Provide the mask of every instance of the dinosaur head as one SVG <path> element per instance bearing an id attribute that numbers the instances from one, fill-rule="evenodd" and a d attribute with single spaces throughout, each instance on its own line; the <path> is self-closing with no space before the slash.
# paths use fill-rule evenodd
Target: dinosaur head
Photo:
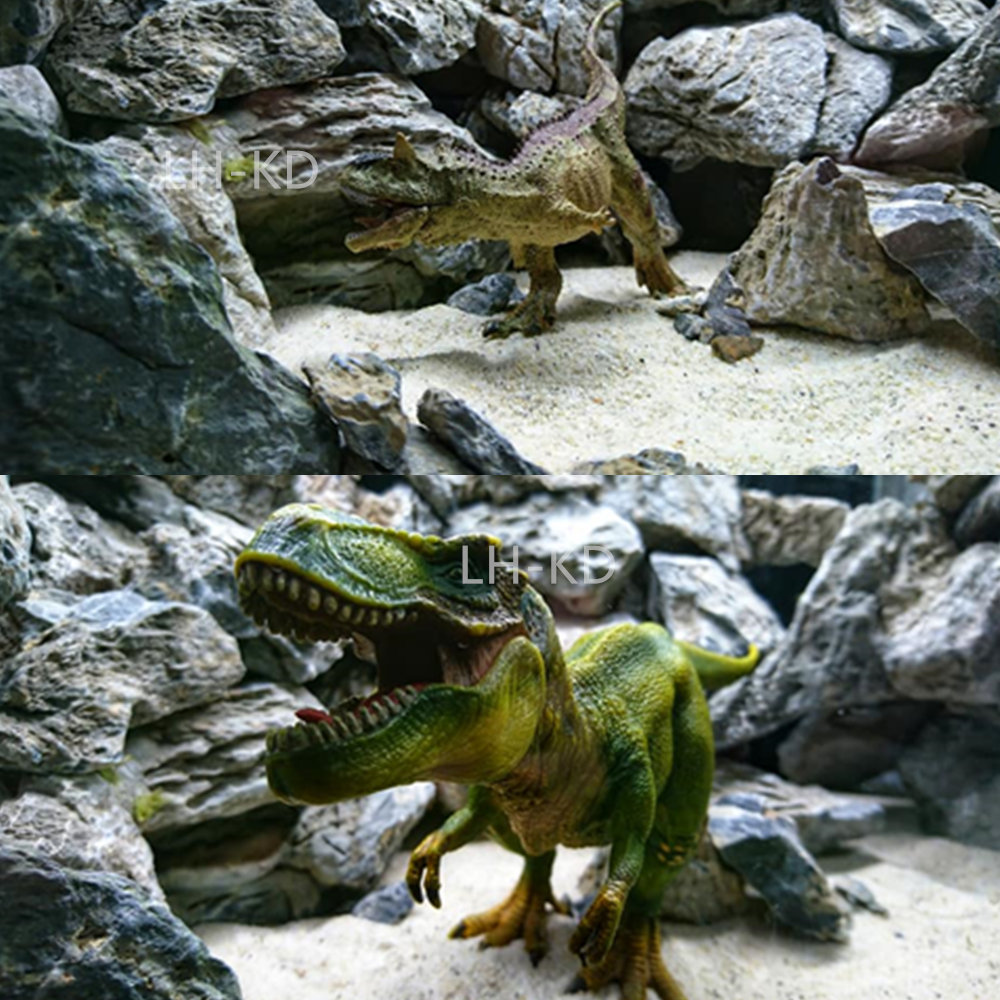
<path id="1" fill-rule="evenodd" d="M 352 698 L 326 712 L 300 711 L 300 723 L 268 733 L 266 765 L 271 789 L 285 801 L 318 803 L 334 801 L 425 778 L 473 782 L 494 780 L 509 772 L 529 748 L 543 707 L 545 688 L 543 657 L 527 636 L 520 609 L 525 580 L 499 567 L 489 583 L 489 556 L 500 542 L 482 534 L 444 540 L 377 526 L 356 517 L 310 504 L 292 504 L 277 511 L 267 520 L 235 562 L 241 605 L 257 622 L 278 633 L 311 640 L 348 638 L 373 651 L 377 664 L 377 690 L 364 698 Z"/>
<path id="2" fill-rule="evenodd" d="M 354 200 L 370 208 L 376 214 L 358 219 L 366 228 L 348 235 L 345 242 L 350 251 L 359 252 L 370 249 L 397 249 L 407 246 L 417 239 L 431 217 L 433 206 L 446 204 L 452 199 L 447 174 L 422 159 L 403 134 L 397 133 L 392 155 L 375 154 L 359 157 L 342 170 L 339 180 L 341 188 Z"/>

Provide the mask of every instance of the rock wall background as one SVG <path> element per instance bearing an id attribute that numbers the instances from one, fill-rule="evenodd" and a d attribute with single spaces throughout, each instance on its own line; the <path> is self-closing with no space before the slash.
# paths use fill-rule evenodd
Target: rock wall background
<path id="1" fill-rule="evenodd" d="M 293 809 L 272 800 L 261 767 L 266 729 L 287 723 L 296 708 L 321 705 L 365 689 L 373 670 L 347 645 L 305 646 L 262 634 L 237 608 L 231 562 L 268 511 L 295 498 L 332 504 L 381 523 L 437 534 L 487 530 L 519 548 L 520 562 L 556 610 L 564 643 L 607 622 L 655 619 L 687 639 L 735 653 L 750 639 L 765 653 L 757 672 L 710 700 L 721 763 L 707 837 L 700 855 L 665 899 L 664 915 L 700 923 L 762 907 L 779 925 L 822 940 L 844 940 L 861 890 L 826 877 L 816 858 L 845 840 L 880 828 L 905 796 L 915 800 L 927 831 L 999 850 L 1000 808 L 1000 477 L 826 477 L 592 476 L 104 476 L 0 479 L 0 887 L 7 905 L 0 917 L 0 965 L 12 979 L 4 997 L 31 997 L 41 977 L 58 971 L 124 998 L 134 977 L 160 976 L 163 996 L 238 996 L 238 986 L 182 924 L 224 919 L 265 924 L 351 909 L 384 921 L 402 920 L 411 905 L 398 885 L 378 886 L 387 863 L 456 803 L 457 789 L 422 783 L 331 806 Z M 618 572 L 593 588 L 549 580 L 549 557 L 582 550 L 589 543 L 612 551 Z M 133 944 L 152 935 L 161 944 L 137 957 Z M 21 923 L 19 899 L 34 904 L 31 926 Z M 563 562 L 579 581 L 585 565 Z M 89 938 L 112 942 L 88 951 Z"/>

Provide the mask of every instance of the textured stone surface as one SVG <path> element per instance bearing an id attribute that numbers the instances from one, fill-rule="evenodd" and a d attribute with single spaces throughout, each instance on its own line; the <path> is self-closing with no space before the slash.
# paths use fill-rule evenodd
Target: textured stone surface
<path id="1" fill-rule="evenodd" d="M 0 444 L 10 471 L 104 472 L 126 470 L 183 472 L 190 468 L 336 469 L 337 446 L 329 427 L 308 403 L 305 387 L 274 363 L 237 345 L 226 318 L 217 268 L 147 186 L 93 148 L 69 143 L 15 115 L 0 109 L 0 223 L 8 233 L 0 252 L 7 326 L 0 348 L 0 366 L 5 374 Z"/>
<path id="2" fill-rule="evenodd" d="M 788 324 L 861 341 L 877 341 L 924 332 L 929 324 L 923 288 L 911 274 L 890 261 L 876 239 L 868 219 L 868 208 L 863 185 L 855 178 L 841 173 L 833 161 L 825 158 L 806 165 L 792 163 L 777 175 L 763 206 L 761 219 L 750 238 L 730 259 L 730 269 L 737 285 L 744 291 L 746 317 L 758 324 Z"/>
<path id="3" fill-rule="evenodd" d="M 21 507 L 10 488 L 7 476 L 0 476 L 0 609 L 26 591 L 31 579 L 31 552 L 32 536 Z"/>
<path id="4" fill-rule="evenodd" d="M 135 883 L 116 874 L 68 869 L 42 856 L 4 848 L 0 849 L 0 892 L 5 904 L 0 910 L 0 966 L 3 970 L 5 1000 L 33 1000 L 42 996 L 56 1000 L 79 1000 L 99 997 L 103 1000 L 134 1000 L 139 996 L 153 1000 L 238 1000 L 242 996 L 236 976 L 223 962 L 211 956 L 205 945 L 162 904 L 151 900 Z"/>
<path id="5" fill-rule="evenodd" d="M 989 483 L 964 506 L 954 526 L 954 535 L 959 544 L 965 546 L 984 541 L 1000 542 L 1000 477 L 992 477 Z"/>
<path id="6" fill-rule="evenodd" d="M 0 101 L 8 101 L 24 115 L 61 134 L 65 135 L 69 131 L 59 102 L 45 78 L 34 65 L 14 65 L 0 68 Z"/>
<path id="7" fill-rule="evenodd" d="M 537 494 L 517 504 L 498 509 L 482 504 L 464 508 L 451 517 L 448 532 L 457 534 L 485 532 L 496 535 L 504 544 L 504 560 L 512 562 L 515 545 L 519 565 L 529 576 L 534 586 L 572 614 L 599 616 L 610 608 L 641 560 L 643 552 L 642 539 L 636 527 L 610 507 L 596 505 L 576 496 L 553 497 L 547 494 Z"/>
<path id="8" fill-rule="evenodd" d="M 74 0 L 8 0 L 0 10 L 0 66 L 39 62 L 55 34 L 76 6 Z"/>
<path id="9" fill-rule="evenodd" d="M 389 471 L 399 466 L 407 435 L 407 422 L 401 406 L 401 380 L 399 372 L 372 352 L 355 355 L 332 355 L 324 366 L 306 364 L 303 368 L 317 404 L 327 411 L 340 429 L 346 444 L 351 451 Z"/>
<path id="10" fill-rule="evenodd" d="M 601 499 L 639 527 L 647 548 L 681 552 L 697 552 L 715 556 L 727 569 L 735 571 L 749 554 L 747 543 L 742 531 L 740 494 L 735 477 L 718 475 L 620 476 L 608 477 Z"/>
<path id="11" fill-rule="evenodd" d="M 787 566 L 798 564 L 818 566 L 824 553 L 841 529 L 850 508 L 847 504 L 834 498 L 791 495 L 777 496 L 762 490 L 744 490 L 742 494 L 743 530 L 750 545 L 752 565 Z"/>
<path id="12" fill-rule="evenodd" d="M 379 923 L 396 924 L 402 921 L 412 911 L 414 903 L 405 882 L 396 882 L 370 892 L 357 903 L 351 911 L 353 915 Z"/>
<path id="13" fill-rule="evenodd" d="M 840 35 L 857 48 L 899 55 L 916 55 L 953 50 L 974 31 L 985 15 L 987 8 L 976 0 L 866 0 L 833 0 L 831 6 L 833 19 Z"/>
<path id="14" fill-rule="evenodd" d="M 472 409 L 462 400 L 442 389 L 427 389 L 419 400 L 417 412 L 419 421 L 471 468 L 478 472 L 494 475 L 544 473 L 543 469 L 521 456 L 512 443 L 497 430 L 481 415 Z"/>
<path id="15" fill-rule="evenodd" d="M 232 97 L 269 87 L 308 80 L 330 74 L 345 56 L 337 25 L 310 0 L 278 0 L 262 5 L 243 0 L 165 0 L 150 7 L 124 0 L 100 0 L 85 6 L 51 46 L 45 66 L 56 77 L 71 110 L 135 121 L 176 121 L 207 113 L 218 98 Z"/>
<path id="16" fill-rule="evenodd" d="M 1000 234 L 985 211 L 975 206 L 949 204 L 916 196 L 908 198 L 900 199 L 872 209 L 870 216 L 873 229 L 882 247 L 890 257 L 915 275 L 927 291 L 945 305 L 963 326 L 981 340 L 994 347 L 1000 347 Z M 912 195 L 919 195 L 919 189 L 911 189 Z"/>
<path id="17" fill-rule="evenodd" d="M 868 165 L 893 162 L 921 164 L 931 167 L 960 168 L 969 141 L 1000 122 L 1000 88 L 996 83 L 1000 67 L 1000 6 L 995 5 L 980 21 L 974 33 L 936 68 L 927 81 L 907 91 L 867 129 L 855 158 L 856 162 Z"/>
<path id="18" fill-rule="evenodd" d="M 306 707 L 318 709 L 324 707 L 307 690 L 263 682 L 254 682 L 220 692 L 209 704 L 174 714 L 154 724 L 134 729 L 129 735 L 127 751 L 142 770 L 151 795 L 149 813 L 141 824 L 144 833 L 156 833 L 243 813 L 273 801 L 263 768 L 266 731 L 293 723 L 296 709 Z"/>
<path id="19" fill-rule="evenodd" d="M 944 716 L 926 728 L 916 742 L 903 753 L 899 768 L 908 791 L 917 800 L 926 828 L 931 832 L 993 849 L 1000 849 L 1000 726 L 998 722 L 953 716 Z"/>
<path id="20" fill-rule="evenodd" d="M 65 605 L 40 599 L 25 602 L 25 608 L 38 619 L 53 618 L 56 624 L 4 663 L 0 676 L 0 760 L 5 766 L 31 772 L 81 773 L 122 761 L 127 729 L 214 698 L 243 675 L 237 644 L 205 611 L 185 604 L 148 601 L 132 591 L 107 591 Z"/>
<path id="21" fill-rule="evenodd" d="M 683 454 L 679 452 L 660 448 L 645 448 L 634 454 L 582 462 L 575 466 L 573 472 L 583 474 L 598 473 L 612 475 L 675 475 L 712 474 L 713 470 L 700 463 L 689 463 Z"/>
<path id="22" fill-rule="evenodd" d="M 487 316 L 506 311 L 524 299 L 524 293 L 517 288 L 516 277 L 512 274 L 506 272 L 490 274 L 476 283 L 467 285 L 452 294 L 447 300 L 447 305 L 475 315 Z"/>
<path id="23" fill-rule="evenodd" d="M 780 166 L 805 154 L 815 138 L 826 81 L 827 52 L 822 29 L 796 15 L 781 15 L 751 24 L 688 29 L 669 39 L 657 38 L 643 50 L 629 72 L 624 85 L 629 107 L 628 139 L 641 154 L 666 157 L 674 163 L 689 166 L 707 156 L 762 166 Z"/>
<path id="24" fill-rule="evenodd" d="M 926 484 L 934 504 L 945 513 L 951 515 L 959 513 L 966 504 L 981 490 L 988 484 L 992 477 L 988 476 L 962 475 L 945 476 L 918 476 L 913 478 Z"/>
<path id="25" fill-rule="evenodd" d="M 651 553 L 649 560 L 651 576 L 647 611 L 653 620 L 661 621 L 676 637 L 731 656 L 745 655 L 748 643 L 754 644 L 765 654 L 774 649 L 784 635 L 784 629 L 774 610 L 739 576 L 730 574 L 715 560 L 709 557 Z"/>

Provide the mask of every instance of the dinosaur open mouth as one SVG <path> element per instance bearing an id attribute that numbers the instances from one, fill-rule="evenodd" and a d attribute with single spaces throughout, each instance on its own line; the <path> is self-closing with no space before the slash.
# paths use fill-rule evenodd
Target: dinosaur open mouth
<path id="1" fill-rule="evenodd" d="M 351 639 L 362 657 L 375 660 L 377 671 L 376 691 L 364 697 L 352 697 L 325 712 L 305 708 L 296 713 L 301 724 L 268 733 L 268 751 L 280 752 L 342 740 L 365 734 L 391 724 L 419 698 L 421 692 L 430 685 L 476 686 L 488 672 L 504 646 L 516 636 L 525 634 L 523 624 L 472 634 L 441 618 L 425 603 L 373 606 L 356 602 L 291 569 L 263 561 L 244 560 L 238 568 L 237 579 L 241 606 L 258 624 L 274 633 L 308 641 Z"/>

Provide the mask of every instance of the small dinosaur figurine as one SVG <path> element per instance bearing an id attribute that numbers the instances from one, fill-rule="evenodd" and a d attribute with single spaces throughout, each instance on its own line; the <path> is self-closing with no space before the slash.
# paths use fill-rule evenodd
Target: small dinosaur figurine
<path id="1" fill-rule="evenodd" d="M 589 28 L 584 53 L 591 80 L 585 103 L 565 118 L 545 125 L 530 136 L 510 162 L 449 145 L 440 145 L 428 154 L 418 154 L 403 134 L 397 133 L 393 155 L 364 156 L 343 169 L 340 186 L 356 199 L 388 211 L 388 218 L 363 220 L 369 229 L 348 235 L 346 244 L 354 253 L 374 248 L 399 249 L 415 241 L 433 247 L 477 238 L 509 241 L 515 267 L 527 267 L 531 281 L 528 296 L 503 318 L 487 323 L 483 335 L 494 340 L 519 332 L 534 336 L 552 327 L 562 280 L 553 248 L 619 222 L 632 247 L 637 280 L 655 294 L 685 291 L 684 283 L 668 264 L 662 249 L 657 222 L 644 177 L 625 140 L 625 99 L 617 78 L 596 53 L 596 35 L 602 20 L 622 2 L 614 0 L 600 11 Z"/>
<path id="2" fill-rule="evenodd" d="M 439 907 L 441 857 L 486 832 L 524 858 L 523 874 L 506 902 L 459 922 L 452 937 L 480 937 L 494 947 L 521 937 L 534 964 L 547 952 L 546 909 L 566 910 L 553 899 L 550 876 L 557 846 L 611 845 L 608 875 L 571 937 L 570 947 L 583 961 L 579 986 L 596 989 L 618 980 L 625 1000 L 643 1000 L 649 987 L 663 1000 L 684 1000 L 684 992 L 662 962 L 658 915 L 664 888 L 696 849 L 706 816 L 714 764 L 712 729 L 702 686 L 718 687 L 753 669 L 758 656 L 754 646 L 741 658 L 723 657 L 677 640 L 655 623 L 608 627 L 583 636 L 563 655 L 549 608 L 520 571 L 497 565 L 500 541 L 482 534 L 446 540 L 382 527 L 317 505 L 290 504 L 270 516 L 235 562 L 241 604 L 255 620 L 275 632 L 312 640 L 359 637 L 377 658 L 377 690 L 324 711 L 300 709 L 298 724 L 267 733 L 266 769 L 271 790 L 289 803 L 327 803 L 422 779 L 472 784 L 467 803 L 413 850 L 406 877 L 413 897 Z"/>

